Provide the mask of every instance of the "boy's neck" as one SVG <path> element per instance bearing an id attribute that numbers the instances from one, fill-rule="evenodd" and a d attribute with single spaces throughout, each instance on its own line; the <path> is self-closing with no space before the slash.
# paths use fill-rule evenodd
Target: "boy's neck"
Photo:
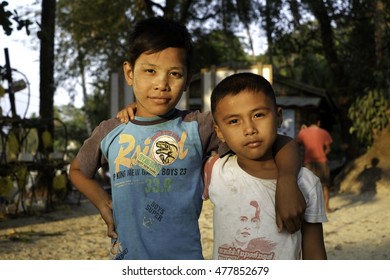
<path id="1" fill-rule="evenodd" d="M 241 169 L 252 176 L 262 179 L 277 179 L 278 172 L 276 164 L 273 158 L 268 160 L 243 160 L 239 158 L 241 157 L 237 157 L 237 162 Z"/>
<path id="2" fill-rule="evenodd" d="M 140 116 L 136 114 L 135 113 L 135 118 L 137 119 L 148 120 L 165 119 L 169 118 L 176 112 L 176 108 L 173 108 L 172 110 L 163 115 L 159 116 L 157 115 L 145 117 L 146 116 Z"/>
<path id="3" fill-rule="evenodd" d="M 318 121 L 317 123 L 313 123 L 309 126 L 314 127 L 319 127 L 320 125 L 320 124 Z"/>

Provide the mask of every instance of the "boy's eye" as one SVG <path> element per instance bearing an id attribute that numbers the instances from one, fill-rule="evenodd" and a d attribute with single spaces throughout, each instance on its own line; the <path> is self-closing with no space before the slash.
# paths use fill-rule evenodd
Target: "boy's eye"
<path id="1" fill-rule="evenodd" d="M 145 72 L 150 73 L 155 73 L 155 70 L 153 69 L 145 69 Z"/>
<path id="2" fill-rule="evenodd" d="M 170 75 L 176 77 L 176 78 L 180 78 L 183 77 L 182 73 L 178 72 L 171 72 Z"/>
<path id="3" fill-rule="evenodd" d="M 238 122 L 238 120 L 236 119 L 232 119 L 228 121 L 228 124 L 237 124 Z"/>
<path id="4" fill-rule="evenodd" d="M 265 116 L 265 114 L 263 113 L 257 113 L 253 116 L 256 118 L 260 118 Z"/>

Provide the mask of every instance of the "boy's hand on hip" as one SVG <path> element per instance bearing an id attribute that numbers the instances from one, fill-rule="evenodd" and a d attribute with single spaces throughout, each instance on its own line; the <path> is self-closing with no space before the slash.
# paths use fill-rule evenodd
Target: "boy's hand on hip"
<path id="1" fill-rule="evenodd" d="M 118 237 L 116 232 L 115 230 L 115 226 L 114 222 L 112 209 L 111 205 L 108 205 L 102 209 L 100 209 L 100 213 L 107 226 L 107 235 L 108 237 L 116 239 Z"/>

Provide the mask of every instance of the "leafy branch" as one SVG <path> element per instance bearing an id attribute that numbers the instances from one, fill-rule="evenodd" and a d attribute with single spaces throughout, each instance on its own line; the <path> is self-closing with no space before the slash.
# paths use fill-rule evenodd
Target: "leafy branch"
<path id="1" fill-rule="evenodd" d="M 388 124 L 389 121 L 386 113 L 388 106 L 388 102 L 386 97 L 381 90 L 376 89 L 370 91 L 366 94 L 357 98 L 355 102 L 350 106 L 348 113 L 348 117 L 353 123 L 349 130 L 351 134 L 355 133 L 357 138 L 361 143 L 367 147 L 372 146 L 374 140 L 374 136 L 381 132 Z"/>

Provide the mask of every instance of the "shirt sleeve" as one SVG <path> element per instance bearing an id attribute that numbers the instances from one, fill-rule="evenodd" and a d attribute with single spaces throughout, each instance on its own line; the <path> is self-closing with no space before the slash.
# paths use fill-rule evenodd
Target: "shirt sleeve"
<path id="1" fill-rule="evenodd" d="M 213 167 L 215 163 L 219 158 L 219 156 L 217 155 L 212 155 L 214 156 L 209 157 L 209 159 L 205 162 L 203 170 L 204 188 L 202 199 L 205 200 L 209 199 L 209 188 L 211 180 L 212 173 Z"/>
<path id="2" fill-rule="evenodd" d="M 201 139 L 203 147 L 203 154 L 207 157 L 214 151 L 218 153 L 220 157 L 227 154 L 230 150 L 228 146 L 224 143 L 219 140 L 215 132 L 214 127 L 214 123 L 213 118 L 211 112 L 200 113 L 199 111 L 197 118 L 199 126 L 199 132 Z"/>
<path id="3" fill-rule="evenodd" d="M 298 184 L 305 198 L 307 206 L 305 211 L 304 218 L 306 222 L 311 223 L 319 223 L 328 222 L 327 218 L 324 204 L 324 200 L 321 183 L 318 177 L 314 175 L 311 171 L 303 167 L 300 172 L 298 179 Z"/>
<path id="4" fill-rule="evenodd" d="M 333 140 L 331 136 L 328 131 L 324 130 L 325 132 L 325 133 L 326 144 L 330 144 L 334 141 Z"/>
<path id="5" fill-rule="evenodd" d="M 101 147 L 101 141 L 112 129 L 121 124 L 119 120 L 113 119 L 101 122 L 98 127 L 96 127 L 89 138 L 85 140 L 76 157 L 78 163 L 83 174 L 89 178 L 92 178 L 96 173 L 99 168 L 107 161 L 102 152 Z"/>

